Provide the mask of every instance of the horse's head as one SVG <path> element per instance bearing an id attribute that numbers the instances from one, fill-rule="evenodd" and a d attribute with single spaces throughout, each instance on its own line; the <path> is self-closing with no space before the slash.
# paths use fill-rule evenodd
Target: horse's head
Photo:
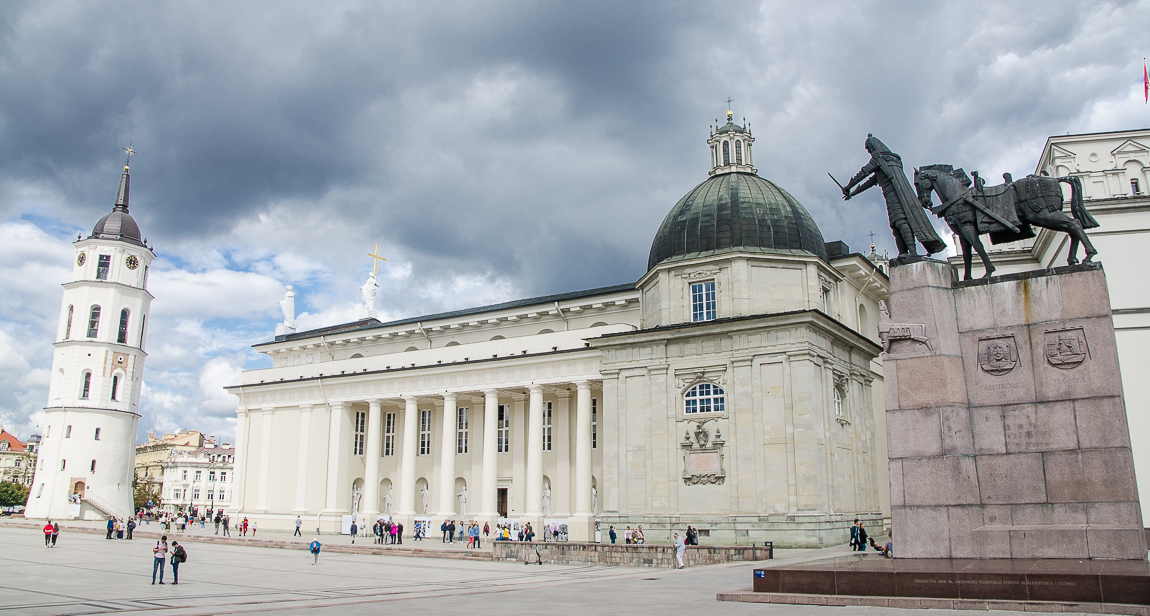
<path id="1" fill-rule="evenodd" d="M 930 194 L 934 187 L 934 182 L 937 177 L 937 172 L 933 170 L 916 168 L 914 171 L 913 181 L 916 189 L 917 195 L 924 207 L 930 208 Z"/>

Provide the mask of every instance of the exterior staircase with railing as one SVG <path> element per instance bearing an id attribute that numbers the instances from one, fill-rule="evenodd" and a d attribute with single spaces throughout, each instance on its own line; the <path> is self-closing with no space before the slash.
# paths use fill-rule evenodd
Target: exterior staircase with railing
<path id="1" fill-rule="evenodd" d="M 111 505 L 95 496 L 88 490 L 81 498 L 82 502 L 86 503 L 110 518 L 125 518 L 130 517 L 128 512 L 122 511 L 118 508 Z"/>

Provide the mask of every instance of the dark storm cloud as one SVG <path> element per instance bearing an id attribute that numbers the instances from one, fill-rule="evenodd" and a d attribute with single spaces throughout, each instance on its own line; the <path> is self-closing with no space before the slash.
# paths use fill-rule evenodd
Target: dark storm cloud
<path id="1" fill-rule="evenodd" d="M 858 250 L 871 229 L 890 245 L 876 196 L 842 206 L 824 172 L 848 175 L 865 161 L 861 140 L 872 130 L 914 164 L 945 161 L 971 166 L 1023 161 L 1030 165 L 1049 133 L 1077 130 L 1092 101 L 1121 94 L 1147 12 L 1145 3 L 976 4 L 606 3 L 349 3 L 250 5 L 231 3 L 27 3 L 4 4 L 0 62 L 0 180 L 51 186 L 64 194 L 58 216 L 87 223 L 111 205 L 119 160 L 115 148 L 133 138 L 140 154 L 134 163 L 136 217 L 155 244 L 174 248 L 223 240 L 235 226 L 273 210 L 301 221 L 299 230 L 281 241 L 326 258 L 343 249 L 349 256 L 331 267 L 363 267 L 347 244 L 379 238 L 414 263 L 417 276 L 488 272 L 513 279 L 528 294 L 632 281 L 642 274 L 648 242 L 664 213 L 706 173 L 705 125 L 720 114 L 727 94 L 755 128 L 759 169 L 807 204 L 829 239 L 845 238 Z M 10 217 L 18 203 L 8 198 L 0 207 Z M 317 219 L 340 234 L 319 234 Z"/>

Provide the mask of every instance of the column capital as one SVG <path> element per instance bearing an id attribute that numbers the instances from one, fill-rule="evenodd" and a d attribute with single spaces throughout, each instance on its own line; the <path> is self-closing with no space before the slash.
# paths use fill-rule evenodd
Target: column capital
<path id="1" fill-rule="evenodd" d="M 309 404 L 300 404 L 299 407 L 302 410 L 310 411 L 313 407 L 315 405 Z"/>
<path id="2" fill-rule="evenodd" d="M 482 390 L 482 394 L 486 397 L 493 397 L 498 398 L 499 394 L 499 390 L 492 388 L 490 389 L 486 389 Z"/>
<path id="3" fill-rule="evenodd" d="M 418 397 L 409 395 L 407 396 L 401 396 L 403 401 L 408 404 L 418 404 Z"/>
<path id="4" fill-rule="evenodd" d="M 443 400 L 445 403 L 449 401 L 454 404 L 457 400 L 457 394 L 452 392 L 447 392 L 442 395 Z"/>
<path id="5" fill-rule="evenodd" d="M 242 407 L 238 407 L 236 410 L 237 417 L 240 418 L 247 417 L 245 416 L 249 413 L 248 409 Z"/>
<path id="6" fill-rule="evenodd" d="M 258 409 L 261 411 L 265 413 L 271 413 L 275 411 L 277 407 L 273 406 L 265 406 Z"/>
<path id="7" fill-rule="evenodd" d="M 532 394 L 543 394 L 543 386 L 541 385 L 532 384 L 532 385 L 527 386 L 528 391 Z"/>
<path id="8" fill-rule="evenodd" d="M 379 398 L 375 398 L 369 399 L 367 401 L 371 409 L 378 409 L 382 407 L 383 400 Z"/>
<path id="9" fill-rule="evenodd" d="M 574 381 L 574 383 L 578 390 L 590 390 L 591 386 L 591 381 L 587 380 Z"/>

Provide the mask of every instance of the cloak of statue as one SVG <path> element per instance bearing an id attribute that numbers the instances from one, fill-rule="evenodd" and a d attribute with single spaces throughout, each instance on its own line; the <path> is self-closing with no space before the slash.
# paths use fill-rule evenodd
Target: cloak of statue
<path id="1" fill-rule="evenodd" d="M 875 174 L 877 182 L 882 189 L 887 202 L 888 218 L 892 229 L 896 229 L 896 223 L 902 220 L 906 221 L 915 238 L 923 245 L 929 255 L 945 250 L 946 245 L 936 232 L 920 203 L 917 194 L 908 181 L 904 172 L 901 157 L 897 154 L 892 152 L 878 139 L 869 134 L 864 146 L 871 154 L 871 160 L 848 183 L 848 188 L 864 180 L 868 175 Z M 908 246 L 908 250 L 913 251 L 913 246 Z"/>

